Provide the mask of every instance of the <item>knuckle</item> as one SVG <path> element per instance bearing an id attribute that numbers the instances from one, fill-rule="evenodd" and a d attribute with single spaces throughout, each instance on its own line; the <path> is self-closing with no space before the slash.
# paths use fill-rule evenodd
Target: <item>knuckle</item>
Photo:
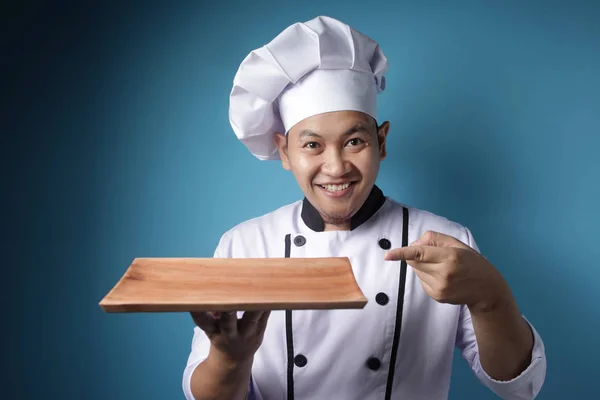
<path id="1" fill-rule="evenodd" d="M 424 260 L 424 252 L 422 248 L 419 247 L 415 249 L 415 257 L 414 257 L 416 261 L 421 262 Z"/>
<path id="2" fill-rule="evenodd" d="M 446 283 L 450 283 L 454 281 L 456 279 L 458 272 L 453 266 L 451 266 L 445 270 L 442 275 L 443 275 L 444 280 Z"/>
<path id="3" fill-rule="evenodd" d="M 206 315 L 204 313 L 198 312 L 191 312 L 190 314 L 193 321 L 196 325 L 200 327 L 205 324 L 206 319 Z"/>
<path id="4" fill-rule="evenodd" d="M 454 249 L 450 252 L 450 253 L 448 257 L 451 264 L 458 264 L 461 260 L 461 256 L 458 250 Z"/>

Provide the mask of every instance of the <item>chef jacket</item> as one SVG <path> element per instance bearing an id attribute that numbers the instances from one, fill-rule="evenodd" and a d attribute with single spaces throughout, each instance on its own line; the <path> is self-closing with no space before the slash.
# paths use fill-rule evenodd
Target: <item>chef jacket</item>
<path id="1" fill-rule="evenodd" d="M 439 303 L 427 295 L 414 271 L 403 261 L 384 261 L 384 254 L 390 249 L 407 245 L 430 230 L 450 235 L 479 251 L 469 229 L 443 217 L 399 203 L 384 195 L 376 185 L 365 203 L 352 219 L 350 231 L 324 231 L 324 224 L 316 209 L 305 198 L 259 217 L 242 223 L 223 234 L 215 251 L 214 257 L 244 258 L 259 257 L 348 257 L 358 284 L 369 301 L 363 309 L 339 310 L 275 310 L 271 312 L 262 344 L 254 358 L 248 394 L 248 399 L 281 400 L 335 399 L 352 400 L 440 400 L 448 398 L 454 349 L 458 348 L 480 382 L 504 399 L 534 399 L 539 392 L 545 379 L 546 365 L 544 345 L 539 334 L 528 320 L 534 339 L 530 365 L 518 376 L 509 381 L 499 381 L 491 378 L 481 366 L 476 339 L 469 311 L 466 306 Z M 191 349 L 183 376 L 183 391 L 187 399 L 194 399 L 190 389 L 190 380 L 194 368 L 208 356 L 210 341 L 200 328 L 194 327 Z"/>

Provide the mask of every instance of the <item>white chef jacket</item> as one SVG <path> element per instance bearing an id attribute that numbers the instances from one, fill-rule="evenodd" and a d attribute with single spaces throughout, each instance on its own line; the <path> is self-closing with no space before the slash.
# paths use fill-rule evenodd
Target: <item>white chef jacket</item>
<path id="1" fill-rule="evenodd" d="M 464 306 L 438 303 L 426 294 L 413 270 L 401 261 L 383 261 L 387 249 L 400 247 L 418 239 L 427 230 L 437 231 L 454 237 L 478 250 L 470 230 L 445 218 L 393 201 L 375 186 L 365 204 L 352 220 L 352 228 L 347 231 L 323 231 L 323 224 L 317 212 L 305 198 L 262 216 L 245 222 L 224 233 L 213 256 L 231 258 L 270 257 L 348 257 L 358 284 L 369 301 L 363 310 L 316 310 L 272 311 L 266 329 L 263 342 L 254 359 L 248 398 L 262 400 L 306 400 L 310 399 L 371 400 L 440 400 L 448 398 L 454 347 L 458 348 L 480 381 L 503 399 L 534 399 L 544 383 L 546 368 L 545 350 L 541 337 L 531 324 L 534 340 L 530 366 L 517 377 L 509 381 L 498 381 L 491 378 L 480 364 L 476 339 L 468 308 Z M 195 367 L 208 356 L 210 343 L 204 332 L 195 326 L 189 357 L 183 375 L 183 391 L 187 399 L 193 399 L 190 388 L 191 375 Z"/>

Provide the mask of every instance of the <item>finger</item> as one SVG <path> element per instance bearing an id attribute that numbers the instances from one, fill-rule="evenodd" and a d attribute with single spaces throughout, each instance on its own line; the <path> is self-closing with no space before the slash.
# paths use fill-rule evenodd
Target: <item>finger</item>
<path id="1" fill-rule="evenodd" d="M 226 312 L 221 314 L 220 323 L 220 329 L 223 334 L 229 336 L 233 336 L 237 335 L 237 312 Z"/>
<path id="2" fill-rule="evenodd" d="M 408 261 L 413 261 L 419 263 L 439 263 L 445 261 L 448 250 L 432 246 L 426 246 L 418 245 L 416 246 L 411 246 L 398 248 L 390 250 L 386 253 L 384 259 L 390 261 L 397 261 L 401 260 Z"/>
<path id="3" fill-rule="evenodd" d="M 195 324 L 201 329 L 208 334 L 217 333 L 219 329 L 218 323 L 216 319 L 208 313 L 204 312 L 190 312 L 191 316 Z"/>
<path id="4" fill-rule="evenodd" d="M 254 324 L 258 322 L 264 313 L 263 311 L 247 311 L 249 312 L 245 312 L 241 320 L 249 323 L 254 323 Z"/>
<path id="5" fill-rule="evenodd" d="M 436 279 L 433 275 L 429 273 L 413 267 L 415 269 L 415 273 L 421 282 L 423 284 L 429 286 L 427 287 L 431 287 L 435 285 Z"/>
<path id="6" fill-rule="evenodd" d="M 263 313 L 264 312 L 256 311 L 252 312 L 246 311 L 243 316 L 239 322 L 239 330 L 240 334 L 244 335 L 254 330 Z"/>
<path id="7" fill-rule="evenodd" d="M 271 311 L 265 311 L 260 318 L 257 324 L 257 330 L 261 335 L 265 332 L 268 321 Z"/>
<path id="8" fill-rule="evenodd" d="M 421 279 L 421 283 L 422 285 L 424 290 L 428 296 L 432 297 L 434 293 L 430 283 L 426 281 L 422 280 Z"/>

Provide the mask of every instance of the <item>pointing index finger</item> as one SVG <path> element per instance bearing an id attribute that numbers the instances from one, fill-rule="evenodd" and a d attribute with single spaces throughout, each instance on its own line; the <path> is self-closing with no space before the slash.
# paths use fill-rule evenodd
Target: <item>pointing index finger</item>
<path id="1" fill-rule="evenodd" d="M 398 261 L 396 260 L 415 261 L 421 263 L 438 263 L 443 261 L 443 249 L 433 246 L 411 245 L 412 246 L 403 247 L 390 250 L 386 253 L 384 259 L 388 261 Z"/>

